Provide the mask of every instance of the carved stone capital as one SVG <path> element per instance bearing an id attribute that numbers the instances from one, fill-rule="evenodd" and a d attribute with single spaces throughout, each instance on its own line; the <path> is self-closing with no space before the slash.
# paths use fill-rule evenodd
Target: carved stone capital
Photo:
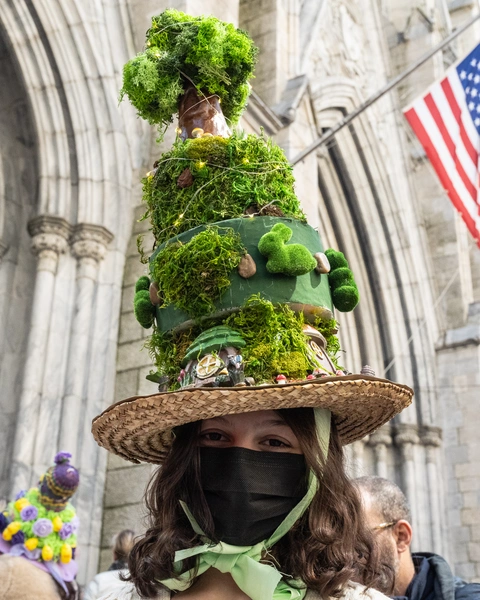
<path id="1" fill-rule="evenodd" d="M 441 446 L 442 442 L 442 429 L 438 427 L 430 426 L 423 426 L 420 431 L 420 435 L 421 443 L 425 446 L 437 447 Z"/>
<path id="2" fill-rule="evenodd" d="M 390 446 L 392 443 L 392 437 L 389 428 L 381 428 L 369 436 L 368 445 L 374 447 L 379 445 Z"/>
<path id="3" fill-rule="evenodd" d="M 395 443 L 400 446 L 408 444 L 419 444 L 420 440 L 417 425 L 405 423 L 395 425 L 395 430 L 394 439 Z"/>
<path id="4" fill-rule="evenodd" d="M 59 255 L 65 252 L 68 246 L 68 239 L 70 235 L 71 228 L 67 221 L 60 217 L 52 215 L 41 215 L 31 220 L 28 224 L 28 231 L 32 237 L 31 244 L 31 250 L 38 260 L 37 269 L 55 272 Z"/>
<path id="5" fill-rule="evenodd" d="M 112 233 L 102 226 L 86 223 L 82 223 L 74 226 L 71 238 L 71 246 L 73 255 L 79 260 L 88 259 L 98 262 L 103 259 L 107 251 L 107 247 L 114 237 Z"/>

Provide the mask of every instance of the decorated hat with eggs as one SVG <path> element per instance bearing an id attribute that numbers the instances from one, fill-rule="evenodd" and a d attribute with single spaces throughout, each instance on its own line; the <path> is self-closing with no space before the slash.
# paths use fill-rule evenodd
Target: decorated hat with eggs
<path id="1" fill-rule="evenodd" d="M 172 149 L 160 156 L 143 180 L 143 197 L 155 242 L 152 255 L 147 257 L 138 243 L 147 272 L 135 283 L 134 314 L 142 326 L 153 331 L 147 343 L 156 367 L 147 378 L 152 381 L 152 395 L 119 401 L 93 420 L 93 434 L 100 445 L 128 460 L 160 463 L 171 446 L 173 428 L 186 423 L 227 414 L 297 407 L 322 407 L 330 410 L 344 445 L 371 433 L 411 403 L 412 389 L 377 377 L 368 366 L 355 375 L 347 372 L 339 363 L 338 323 L 333 311 L 353 311 L 359 300 L 359 292 L 347 260 L 341 251 L 324 248 L 318 232 L 308 224 L 294 190 L 293 171 L 281 148 L 263 134 L 245 134 L 235 126 L 246 104 L 257 51 L 246 33 L 213 17 L 192 17 L 171 9 L 152 19 L 144 51 L 125 65 L 122 95 L 126 95 L 141 117 L 164 130 L 178 112 L 177 136 Z"/>
<path id="2" fill-rule="evenodd" d="M 19 492 L 14 499 L 0 515 L 0 553 L 23 557 L 45 571 L 50 573 L 63 589 L 68 592 L 65 582 L 72 582 L 77 572 L 77 565 L 74 559 L 79 522 L 75 509 L 69 501 L 77 489 L 79 482 L 79 474 L 76 468 L 70 464 L 71 453 L 60 452 L 55 457 L 53 466 L 49 468 L 45 474 L 41 476 L 37 486 Z"/>

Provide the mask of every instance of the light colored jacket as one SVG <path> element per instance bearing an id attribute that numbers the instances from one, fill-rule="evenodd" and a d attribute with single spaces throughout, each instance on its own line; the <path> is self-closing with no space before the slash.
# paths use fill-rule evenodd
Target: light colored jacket
<path id="1" fill-rule="evenodd" d="M 87 586 L 84 591 L 83 600 L 98 600 L 103 597 L 113 594 L 113 598 L 117 594 L 125 590 L 127 586 L 126 582 L 122 581 L 119 577 L 121 573 L 125 575 L 129 572 L 126 570 L 112 570 L 99 573 L 94 578 Z"/>
<path id="2" fill-rule="evenodd" d="M 381 593 L 373 589 L 367 589 L 362 585 L 353 582 L 349 582 L 342 595 L 339 600 L 390 600 Z M 97 599 L 99 600 L 143 600 L 136 593 L 132 584 L 128 583 L 122 590 L 113 594 L 108 594 Z M 305 600 L 322 600 L 318 593 L 309 591 L 305 597 Z M 159 594 L 154 600 L 170 600 L 171 596 L 170 592 L 164 591 Z"/>

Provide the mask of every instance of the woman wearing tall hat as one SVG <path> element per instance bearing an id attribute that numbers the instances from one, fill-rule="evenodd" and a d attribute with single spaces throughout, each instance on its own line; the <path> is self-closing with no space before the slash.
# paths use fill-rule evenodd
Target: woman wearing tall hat
<path id="1" fill-rule="evenodd" d="M 263 136 L 232 134 L 229 128 L 244 107 L 256 52 L 247 34 L 211 17 L 190 17 L 171 9 L 152 19 L 144 51 L 124 66 L 124 91 L 143 118 L 164 126 L 178 109 L 177 141 L 171 151 L 164 154 L 144 179 L 144 197 L 156 242 L 147 274 L 137 282 L 134 303 L 136 317 L 145 328 L 155 327 L 149 343 L 158 371 L 147 377 L 159 384 L 159 393 L 117 402 L 93 421 L 93 433 L 99 444 L 129 461 L 161 464 L 151 481 L 146 496 L 149 520 L 146 532 L 129 555 L 129 584 L 109 600 L 141 598 L 209 600 L 292 600 L 384 598 L 371 589 L 384 569 L 370 532 L 364 524 L 359 497 L 344 471 L 343 446 L 370 434 L 410 404 L 413 393 L 408 387 L 375 377 L 369 368 L 351 375 L 338 365 L 338 326 L 332 310 L 349 311 L 358 303 L 358 289 L 343 253 L 323 249 L 318 232 L 308 225 L 293 190 L 292 171 L 282 151 Z"/>

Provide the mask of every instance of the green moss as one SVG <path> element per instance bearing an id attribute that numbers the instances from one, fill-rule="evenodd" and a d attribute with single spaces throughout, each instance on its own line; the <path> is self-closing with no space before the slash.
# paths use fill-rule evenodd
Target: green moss
<path id="1" fill-rule="evenodd" d="M 274 383 L 276 375 L 281 373 L 298 380 L 305 379 L 312 367 L 308 360 L 307 339 L 303 332 L 304 320 L 303 314 L 294 312 L 285 305 L 275 305 L 255 294 L 246 302 L 241 311 L 218 321 L 207 320 L 184 331 L 165 334 L 154 328 L 154 332 L 146 344 L 160 375 L 167 375 L 170 380 L 170 390 L 179 388 L 177 378 L 182 367 L 188 361 L 187 354 L 199 339 L 209 339 L 209 329 L 214 327 L 218 333 L 222 327 L 227 327 L 234 331 L 235 339 L 239 336 L 246 344 L 242 347 L 245 375 L 254 378 L 256 383 Z M 338 369 L 337 354 L 339 350 L 339 343 L 335 333 L 337 329 L 337 321 L 317 319 L 315 326 L 327 339 L 327 351 Z"/>
<path id="2" fill-rule="evenodd" d="M 271 231 L 263 235 L 258 244 L 258 248 L 261 254 L 268 258 L 266 266 L 267 270 L 271 273 L 283 274 L 289 276 L 299 276 L 307 273 L 313 270 L 317 264 L 311 252 L 304 246 L 300 244 L 294 244 L 286 245 L 292 235 L 292 231 L 289 227 L 282 223 L 278 223 L 272 227 Z"/>
<path id="3" fill-rule="evenodd" d="M 284 215 L 305 221 L 305 217 L 294 191 L 294 180 L 291 168 L 282 149 L 265 136 L 234 134 L 229 138 L 209 137 L 176 142 L 171 151 L 162 155 L 154 174 L 143 178 L 143 199 L 147 207 L 144 217 L 150 219 L 156 244 L 160 244 L 171 238 L 196 226 L 242 216 L 248 208 L 256 212 L 270 204 L 281 210 Z M 177 186 L 177 179 L 188 166 L 193 176 L 193 185 L 182 189 Z"/>
<path id="4" fill-rule="evenodd" d="M 325 253 L 330 263 L 331 269 L 328 277 L 332 295 L 332 301 L 335 307 L 342 312 L 348 312 L 353 310 L 357 305 L 359 301 L 359 294 L 357 286 L 354 279 L 353 274 L 343 253 L 329 248 Z"/>
<path id="5" fill-rule="evenodd" d="M 334 318 L 329 320 L 321 318 L 317 318 L 314 323 L 314 327 L 324 336 L 327 344 L 327 352 L 337 369 L 340 368 L 338 361 L 339 359 L 338 354 L 340 351 L 340 343 L 338 337 L 337 338 L 338 324 Z"/>
<path id="6" fill-rule="evenodd" d="M 151 265 L 152 278 L 158 283 L 164 301 L 162 307 L 172 304 L 177 308 L 183 310 L 193 317 L 199 317 L 211 313 L 215 307 L 214 303 L 231 285 L 230 274 L 238 265 L 244 252 L 240 237 L 233 229 L 208 226 L 205 230 L 197 234 L 191 240 L 184 244 L 180 242 L 167 243 L 156 256 Z"/>
<path id="7" fill-rule="evenodd" d="M 305 378 L 305 376 L 312 367 L 302 352 L 294 351 L 286 354 L 273 361 L 272 365 L 275 371 L 279 374 L 283 374 L 290 378 L 299 379 Z"/>
<path id="8" fill-rule="evenodd" d="M 141 288 L 134 296 L 134 313 L 136 318 L 140 325 L 146 329 L 149 329 L 153 325 L 155 313 L 155 307 L 151 303 L 149 291 Z"/>
<path id="9" fill-rule="evenodd" d="M 152 19 L 152 24 L 146 35 L 146 50 L 125 64 L 123 84 L 120 97 L 127 95 L 141 117 L 154 124 L 164 127 L 170 123 L 178 109 L 178 103 L 186 82 L 193 82 L 199 91 L 218 95 L 222 102 L 222 109 L 227 119 L 236 124 L 245 106 L 249 91 L 247 80 L 252 77 L 258 51 L 247 33 L 219 20 L 212 16 L 193 17 L 170 8 Z"/>

